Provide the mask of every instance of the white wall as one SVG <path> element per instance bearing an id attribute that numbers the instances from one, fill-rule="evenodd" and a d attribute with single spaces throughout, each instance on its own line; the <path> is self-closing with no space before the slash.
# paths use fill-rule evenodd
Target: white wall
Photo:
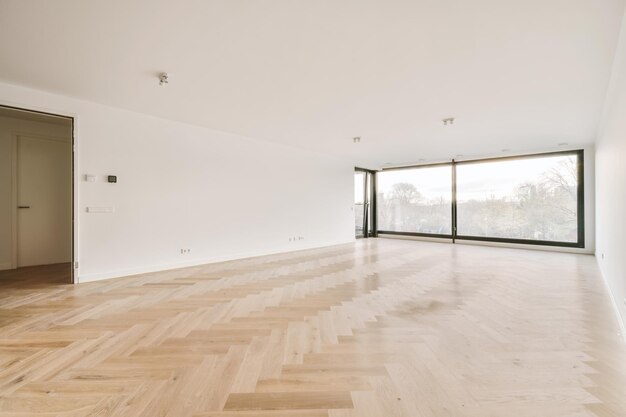
<path id="1" fill-rule="evenodd" d="M 85 281 L 221 260 L 349 242 L 354 239 L 353 200 L 353 167 L 350 162 L 277 144 L 256 140 L 21 87 L 0 83 L 0 103 L 75 116 L 77 152 L 76 182 L 77 188 L 79 281 Z M 86 206 L 115 206 L 115 213 L 86 213 Z M 118 184 L 104 183 L 104 175 L 118 175 Z M 94 183 L 84 181 L 84 174 L 98 175 L 98 181 Z M 290 243 L 289 236 L 303 236 L 303 240 Z M 191 254 L 180 255 L 180 248 L 191 248 Z"/>
<path id="2" fill-rule="evenodd" d="M 622 24 L 622 29 L 614 63 L 613 74 L 607 98 L 603 122 L 599 131 L 596 148 L 596 207 L 597 218 L 596 255 L 602 272 L 610 288 L 623 322 L 626 318 L 626 152 L 626 14 Z"/>
<path id="3" fill-rule="evenodd" d="M 15 135 L 23 134 L 36 136 L 40 135 L 53 136 L 61 138 L 71 138 L 71 128 L 59 125 L 6 117 L 0 117 L 0 270 L 12 268 L 13 248 L 13 224 L 12 216 L 13 212 L 12 187 L 13 180 L 12 175 L 12 159 L 14 148 Z"/>

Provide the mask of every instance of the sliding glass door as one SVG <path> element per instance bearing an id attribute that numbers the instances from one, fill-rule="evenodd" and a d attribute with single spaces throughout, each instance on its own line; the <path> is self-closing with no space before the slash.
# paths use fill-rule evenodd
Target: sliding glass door
<path id="1" fill-rule="evenodd" d="M 375 172 L 358 168 L 356 168 L 354 175 L 354 204 L 355 226 L 355 236 L 359 238 L 374 236 L 375 223 L 375 217 L 372 212 L 372 203 Z"/>
<path id="2" fill-rule="evenodd" d="M 355 235 L 357 238 L 364 237 L 366 226 L 365 222 L 366 218 L 366 204 L 365 199 L 367 184 L 367 176 L 366 172 L 360 171 L 356 171 L 354 175 L 354 203 L 355 225 Z"/>

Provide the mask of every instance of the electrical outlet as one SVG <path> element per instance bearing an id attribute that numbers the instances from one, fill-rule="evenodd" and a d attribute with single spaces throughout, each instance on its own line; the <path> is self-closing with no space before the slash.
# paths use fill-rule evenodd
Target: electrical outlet
<path id="1" fill-rule="evenodd" d="M 187 249 L 183 248 L 185 249 L 180 249 L 180 253 L 183 254 L 189 254 L 191 251 L 191 249 Z"/>

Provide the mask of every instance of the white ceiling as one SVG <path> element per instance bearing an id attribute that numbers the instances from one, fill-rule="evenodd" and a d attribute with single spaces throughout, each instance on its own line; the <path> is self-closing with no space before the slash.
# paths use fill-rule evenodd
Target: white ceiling
<path id="1" fill-rule="evenodd" d="M 493 155 L 508 147 L 511 153 L 554 148 L 558 142 L 568 142 L 570 147 L 592 143 L 601 113 L 625 0 L 275 0 L 119 0 L 97 1 L 73 0 L 0 0 L 0 79 L 6 81 L 195 124 L 348 157 L 359 165 L 371 167 L 450 158 L 456 155 Z M 171 73 L 170 84 L 161 88 L 156 77 L 161 70 Z M 455 125 L 444 129 L 441 119 L 448 116 L 456 117 Z M 353 136 L 362 136 L 361 144 L 352 144 Z"/>

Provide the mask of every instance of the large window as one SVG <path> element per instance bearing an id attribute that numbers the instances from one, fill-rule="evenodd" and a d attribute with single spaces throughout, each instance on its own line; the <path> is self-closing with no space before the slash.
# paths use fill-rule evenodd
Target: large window
<path id="1" fill-rule="evenodd" d="M 452 170 L 450 165 L 437 166 L 408 169 L 388 170 L 377 173 L 377 186 L 378 228 L 380 233 L 389 232 L 400 232 L 416 234 L 441 235 L 450 235 L 452 224 Z"/>
<path id="2" fill-rule="evenodd" d="M 583 151 L 568 151 L 535 155 L 456 162 L 427 166 L 390 169 L 376 173 L 376 217 L 374 221 L 380 233 L 432 236 L 468 240 L 476 240 L 576 247 L 584 247 L 584 182 Z"/>
<path id="3" fill-rule="evenodd" d="M 462 237 L 472 237 L 553 242 L 575 243 L 579 241 L 578 221 L 579 217 L 578 208 L 579 201 L 578 190 L 578 153 L 570 153 L 508 159 L 462 163 L 457 164 L 457 236 Z"/>

